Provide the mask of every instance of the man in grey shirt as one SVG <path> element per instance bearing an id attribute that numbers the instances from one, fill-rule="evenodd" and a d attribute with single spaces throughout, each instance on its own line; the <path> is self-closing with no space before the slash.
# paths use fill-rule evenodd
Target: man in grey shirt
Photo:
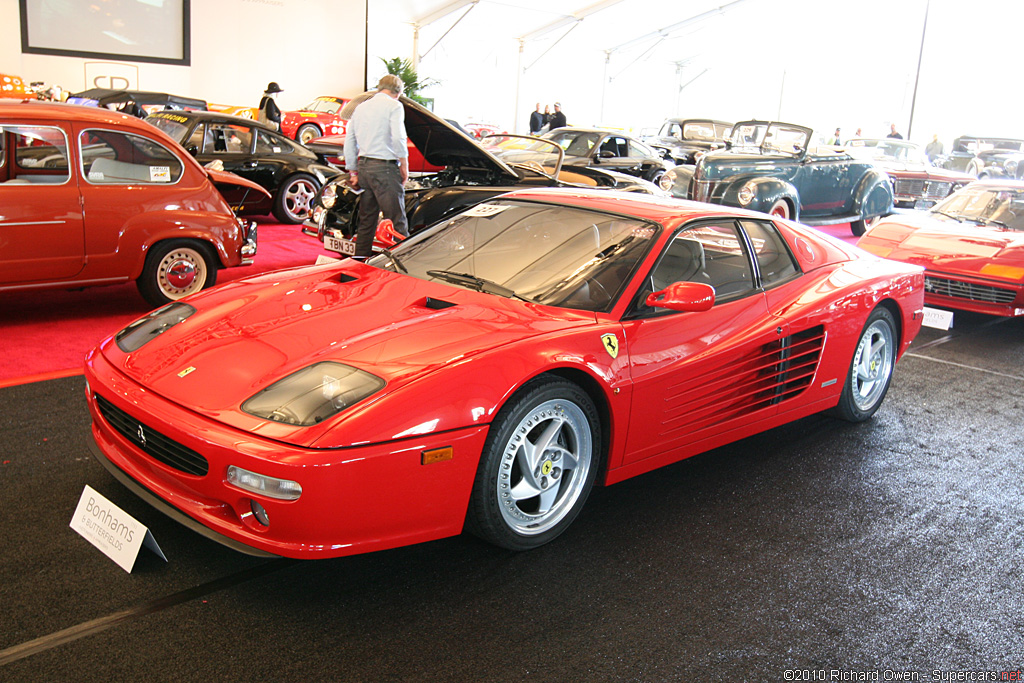
<path id="1" fill-rule="evenodd" d="M 358 105 L 348 123 L 344 148 L 346 167 L 349 171 L 351 186 L 363 190 L 360 198 L 357 221 L 355 258 L 364 259 L 372 255 L 372 247 L 380 212 L 393 222 L 396 231 L 408 236 L 407 220 L 404 202 L 404 186 L 409 174 L 407 140 L 404 119 L 404 107 L 398 100 L 405 86 L 397 75 L 387 74 L 377 84 L 377 94 Z"/>

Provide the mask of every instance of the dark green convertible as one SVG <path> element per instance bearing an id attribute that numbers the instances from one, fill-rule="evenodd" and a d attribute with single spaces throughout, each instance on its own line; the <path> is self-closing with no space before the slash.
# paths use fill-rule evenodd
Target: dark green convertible
<path id="1" fill-rule="evenodd" d="M 764 121 L 748 121 L 735 124 L 727 149 L 710 152 L 702 157 L 695 167 L 678 166 L 666 173 L 660 185 L 677 197 L 744 208 L 816 225 L 850 222 L 854 235 L 863 235 L 870 222 L 893 211 L 893 190 L 886 173 L 869 162 L 856 159 L 841 148 L 831 146 L 809 147 L 813 130 L 794 124 Z"/>

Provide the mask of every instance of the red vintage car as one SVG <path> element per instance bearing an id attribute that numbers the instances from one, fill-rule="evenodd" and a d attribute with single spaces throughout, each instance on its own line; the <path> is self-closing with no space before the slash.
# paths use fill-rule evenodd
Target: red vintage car
<path id="1" fill-rule="evenodd" d="M 933 166 L 919 145 L 901 140 L 888 138 L 884 139 L 856 138 L 845 142 L 845 149 L 855 158 L 871 162 L 883 169 L 889 177 L 893 187 L 894 205 L 901 208 L 927 208 L 973 181 L 973 176 Z"/>
<path id="2" fill-rule="evenodd" d="M 339 117 L 340 110 L 349 102 L 349 98 L 344 98 L 333 96 L 320 96 L 298 111 L 286 111 L 282 113 L 281 131 L 284 135 L 304 144 L 312 139 L 326 135 L 345 135 L 347 122 Z"/>
<path id="3" fill-rule="evenodd" d="M 87 357 L 86 374 L 94 454 L 123 485 L 194 529 L 245 552 L 305 558 L 331 557 L 401 546 L 470 531 L 504 548 L 523 550 L 549 542 L 572 524 L 594 484 L 611 484 L 829 408 L 846 421 L 865 421 L 880 408 L 895 366 L 922 325 L 923 269 L 880 259 L 794 223 L 736 209 L 605 190 L 539 189 L 517 191 L 476 204 L 363 263 L 351 259 L 231 283 L 154 312 L 104 341 Z"/>
<path id="4" fill-rule="evenodd" d="M 261 199 L 267 193 L 257 185 L 232 174 L 205 170 L 171 138 L 138 118 L 102 109 L 64 104 L 0 99 L 0 285 L 0 292 L 44 288 L 77 288 L 135 280 L 142 295 L 156 307 L 215 284 L 218 269 L 251 264 L 256 252 L 256 224 L 237 218 L 221 194 L 235 188 Z"/>
<path id="5" fill-rule="evenodd" d="M 306 141 L 305 146 L 316 154 L 320 163 L 328 164 L 342 170 L 346 169 L 344 154 L 345 135 L 329 135 Z M 407 142 L 410 169 L 410 173 L 436 173 L 446 168 L 428 163 L 420 151 L 409 138 Z"/>
<path id="6" fill-rule="evenodd" d="M 898 213 L 881 220 L 858 241 L 859 247 L 886 258 L 923 266 L 925 270 L 925 302 L 929 305 L 1001 316 L 1024 316 L 1024 182 L 1012 180 L 985 180 L 972 183 L 926 212 Z"/>

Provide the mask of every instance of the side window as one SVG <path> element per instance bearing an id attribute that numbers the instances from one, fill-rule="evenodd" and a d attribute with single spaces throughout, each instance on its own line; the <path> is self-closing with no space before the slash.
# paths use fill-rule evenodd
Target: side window
<path id="1" fill-rule="evenodd" d="M 0 140 L 7 140 L 11 146 L 10 150 L 0 149 L 0 169 L 8 160 L 13 162 L 6 182 L 12 184 L 62 184 L 70 179 L 70 169 L 67 140 L 62 129 L 49 126 L 34 126 L 0 125 Z"/>
<path id="2" fill-rule="evenodd" d="M 706 223 L 682 230 L 672 239 L 650 277 L 649 291 L 658 291 L 675 282 L 685 281 L 702 282 L 710 285 L 715 289 L 716 303 L 740 297 L 753 291 L 753 279 L 748 257 L 745 252 L 736 226 L 731 220 L 713 223 Z"/>
<path id="3" fill-rule="evenodd" d="M 195 150 L 202 151 L 204 150 L 204 132 L 206 127 L 204 123 L 198 123 L 187 140 L 183 145 L 187 150 L 194 146 Z"/>
<path id="4" fill-rule="evenodd" d="M 250 153 L 252 138 L 252 131 L 249 127 L 217 122 L 207 122 L 206 127 L 206 132 L 202 149 L 205 154 L 217 154 L 221 155 Z"/>
<path id="5" fill-rule="evenodd" d="M 629 157 L 634 158 L 646 158 L 656 156 L 652 151 L 634 141 L 629 141 Z"/>
<path id="6" fill-rule="evenodd" d="M 742 224 L 754 251 L 760 273 L 761 284 L 765 289 L 784 281 L 797 274 L 799 270 L 793 257 L 775 226 L 769 223 L 759 221 L 743 220 Z"/>
<path id="7" fill-rule="evenodd" d="M 90 184 L 115 185 L 144 184 L 172 184 L 179 180 L 183 172 L 183 165 L 180 159 L 165 147 L 143 136 L 107 130 L 92 129 L 81 132 L 79 144 L 83 161 L 83 175 Z"/>
<path id="8" fill-rule="evenodd" d="M 255 154 L 263 156 L 267 155 L 280 154 L 288 150 L 283 149 L 278 139 L 271 134 L 265 131 L 257 130 L 256 133 L 257 138 L 256 143 Z"/>

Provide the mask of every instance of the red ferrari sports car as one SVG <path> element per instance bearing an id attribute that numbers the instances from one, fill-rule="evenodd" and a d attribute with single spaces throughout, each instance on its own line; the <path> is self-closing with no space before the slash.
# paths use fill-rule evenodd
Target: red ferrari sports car
<path id="1" fill-rule="evenodd" d="M 925 267 L 925 304 L 1007 317 L 1024 315 L 1024 182 L 1011 180 L 975 181 L 926 212 L 898 213 L 882 219 L 859 240 L 858 246 L 879 256 Z"/>
<path id="2" fill-rule="evenodd" d="M 883 260 L 790 222 L 743 210 L 605 190 L 535 189 L 504 194 L 451 216 L 363 263 L 351 259 L 237 281 L 155 311 L 102 342 L 87 358 L 87 395 L 96 457 L 128 488 L 198 531 L 246 552 L 315 559 L 371 551 L 459 534 L 465 529 L 504 548 L 524 550 L 549 542 L 571 525 L 595 483 L 611 484 L 828 408 L 849 421 L 867 420 L 883 402 L 896 363 L 922 326 L 923 273 L 920 267 Z"/>

